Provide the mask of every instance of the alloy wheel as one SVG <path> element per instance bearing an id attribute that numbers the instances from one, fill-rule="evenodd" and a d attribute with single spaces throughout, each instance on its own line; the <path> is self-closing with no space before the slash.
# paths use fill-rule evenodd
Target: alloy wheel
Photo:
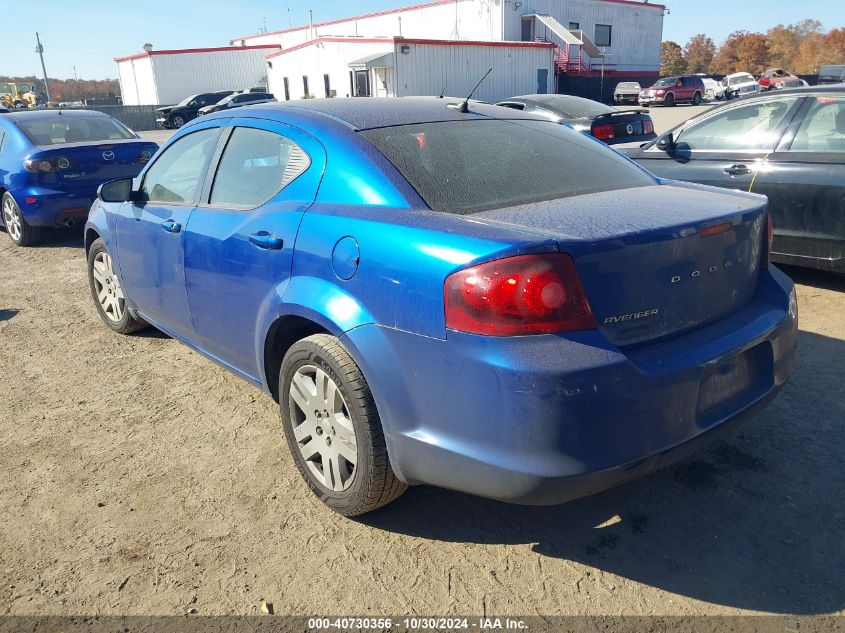
<path id="1" fill-rule="evenodd" d="M 3 201 L 3 216 L 5 227 L 13 241 L 17 242 L 21 240 L 23 228 L 22 225 L 22 218 L 19 210 L 13 200 L 7 196 Z"/>
<path id="2" fill-rule="evenodd" d="M 114 272 L 111 256 L 105 251 L 101 251 L 95 256 L 93 266 L 93 281 L 98 300 L 103 312 L 109 320 L 118 323 L 123 319 L 126 310 L 125 297 L 117 277 Z"/>
<path id="3" fill-rule="evenodd" d="M 172 122 L 172 123 L 175 128 L 179 128 L 183 126 L 185 122 L 183 118 L 182 117 L 177 115 L 178 116 L 173 117 Z"/>
<path id="4" fill-rule="evenodd" d="M 347 404 L 335 381 L 322 369 L 312 365 L 305 365 L 297 369 L 290 383 L 289 392 L 291 403 L 291 420 L 296 444 L 312 476 L 324 487 L 335 492 L 344 491 L 350 487 L 354 479 L 357 461 L 357 442 L 354 427 Z"/>

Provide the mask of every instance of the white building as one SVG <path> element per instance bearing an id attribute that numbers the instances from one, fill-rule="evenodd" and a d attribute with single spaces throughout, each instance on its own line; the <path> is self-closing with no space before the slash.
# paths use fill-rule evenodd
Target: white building
<path id="1" fill-rule="evenodd" d="M 280 100 L 336 96 L 342 97 L 357 96 L 392 97 L 446 94 L 452 96 L 466 96 L 489 69 L 494 69 L 474 93 L 474 98 L 491 102 L 500 100 L 512 95 L 552 91 L 554 87 L 554 45 L 545 43 L 387 38 L 322 37 L 268 55 L 268 79 L 270 91 Z"/>
<path id="2" fill-rule="evenodd" d="M 665 6 L 646 1 L 624 0 L 434 0 L 422 4 L 341 19 L 315 23 L 272 32 L 234 38 L 230 43 L 234 46 L 248 46 L 260 44 L 276 44 L 284 50 L 323 38 L 341 37 L 368 38 L 399 37 L 429 39 L 492 41 L 549 41 L 561 48 L 557 58 L 559 69 L 564 72 L 595 72 L 604 64 L 606 74 L 657 74 L 659 70 L 663 23 Z"/>
<path id="3" fill-rule="evenodd" d="M 174 104 L 193 94 L 223 90 L 247 89 L 257 86 L 267 86 L 267 70 L 266 55 L 280 49 L 278 44 L 263 44 L 240 47 L 229 47 L 171 50 L 146 50 L 138 54 L 116 58 L 123 101 L 124 105 L 145 105 Z"/>
<path id="4" fill-rule="evenodd" d="M 441 94 L 465 95 L 489 67 L 494 69 L 475 96 L 487 102 L 520 93 L 556 92 L 556 74 L 604 74 L 619 77 L 659 74 L 664 6 L 645 0 L 433 0 L 416 5 L 234 38 L 226 48 L 152 51 L 117 59 L 124 104 L 171 104 L 193 93 L 267 85 L 279 100 L 328 96 L 393 96 Z"/>

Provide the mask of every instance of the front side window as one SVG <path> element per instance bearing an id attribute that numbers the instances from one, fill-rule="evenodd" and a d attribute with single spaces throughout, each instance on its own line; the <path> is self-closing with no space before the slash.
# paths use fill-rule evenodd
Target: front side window
<path id="1" fill-rule="evenodd" d="M 761 150 L 773 147 L 780 136 L 780 126 L 789 111 L 798 98 L 773 99 L 732 108 L 708 118 L 682 131 L 676 140 L 676 149 L 682 151 L 709 150 Z"/>
<path id="2" fill-rule="evenodd" d="M 595 29 L 595 34 L 594 43 L 598 46 L 602 46 L 606 47 L 611 45 L 611 35 L 612 29 L 611 25 L 596 24 Z"/>
<path id="3" fill-rule="evenodd" d="M 209 161 L 215 149 L 219 133 L 219 128 L 210 128 L 189 134 L 176 141 L 164 151 L 146 173 L 141 190 L 142 199 L 148 202 L 171 203 L 190 203 L 196 200 Z"/>
<path id="4" fill-rule="evenodd" d="M 302 174 L 311 164 L 307 154 L 294 142 L 278 134 L 264 130 L 242 127 L 237 127 L 228 141 L 220 162 L 211 191 L 210 204 L 214 206 L 249 208 L 257 207 L 268 200 Z"/>
<path id="5" fill-rule="evenodd" d="M 845 153 L 845 97 L 828 97 L 816 97 L 798 130 L 790 148 L 792 151 L 805 152 L 834 152 Z"/>
<path id="6" fill-rule="evenodd" d="M 476 120 L 426 123 L 364 130 L 360 133 L 392 162 L 411 184 L 431 209 L 456 214 L 465 214 L 598 192 L 653 185 L 655 181 L 647 173 L 603 144 L 558 123 L 541 121 Z"/>
<path id="7" fill-rule="evenodd" d="M 91 142 L 130 139 L 135 138 L 132 132 L 110 117 L 90 116 L 64 116 L 57 114 L 49 116 L 23 120 L 17 123 L 20 128 L 33 143 L 40 146 L 45 146 L 68 143 Z"/>

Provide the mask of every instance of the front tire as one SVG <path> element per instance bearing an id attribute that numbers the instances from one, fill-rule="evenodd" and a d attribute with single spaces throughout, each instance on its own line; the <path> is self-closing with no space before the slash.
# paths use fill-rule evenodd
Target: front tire
<path id="1" fill-rule="evenodd" d="M 114 270 L 111 257 L 103 240 L 99 238 L 92 243 L 87 257 L 89 286 L 99 314 L 104 323 L 115 332 L 122 334 L 129 334 L 147 327 L 147 323 L 133 316 L 130 311 L 120 283 Z"/>
<path id="2" fill-rule="evenodd" d="M 29 225 L 24 218 L 16 201 L 9 192 L 4 192 L 2 199 L 2 208 L 3 222 L 10 240 L 17 246 L 24 247 L 33 245 L 37 242 L 41 232 L 36 228 Z"/>
<path id="3" fill-rule="evenodd" d="M 397 478 L 391 467 L 380 419 L 369 387 L 363 375 L 344 347 L 335 337 L 325 334 L 316 334 L 296 342 L 286 353 L 280 370 L 279 383 L 281 416 L 287 442 L 299 471 L 314 494 L 333 510 L 345 516 L 356 516 L 372 511 L 396 499 L 407 489 L 407 485 Z"/>
<path id="4" fill-rule="evenodd" d="M 674 94 L 670 93 L 668 94 L 667 94 L 664 101 L 664 105 L 667 107 L 674 107 L 675 105 L 675 99 Z"/>
<path id="5" fill-rule="evenodd" d="M 177 129 L 182 127 L 186 122 L 182 115 L 175 115 L 171 117 L 170 124 L 172 128 Z"/>

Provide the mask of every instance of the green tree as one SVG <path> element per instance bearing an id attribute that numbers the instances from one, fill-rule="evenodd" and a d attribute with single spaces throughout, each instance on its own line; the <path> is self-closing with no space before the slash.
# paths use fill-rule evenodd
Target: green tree
<path id="1" fill-rule="evenodd" d="M 716 52 L 716 46 L 712 39 L 704 34 L 697 34 L 691 38 L 684 48 L 683 52 L 683 56 L 687 66 L 687 72 L 692 73 L 699 73 L 706 72 L 712 62 Z"/>
<path id="2" fill-rule="evenodd" d="M 681 46 L 673 41 L 664 41 L 662 44 L 660 73 L 664 76 L 669 76 L 683 74 L 687 71 L 687 66 Z"/>

